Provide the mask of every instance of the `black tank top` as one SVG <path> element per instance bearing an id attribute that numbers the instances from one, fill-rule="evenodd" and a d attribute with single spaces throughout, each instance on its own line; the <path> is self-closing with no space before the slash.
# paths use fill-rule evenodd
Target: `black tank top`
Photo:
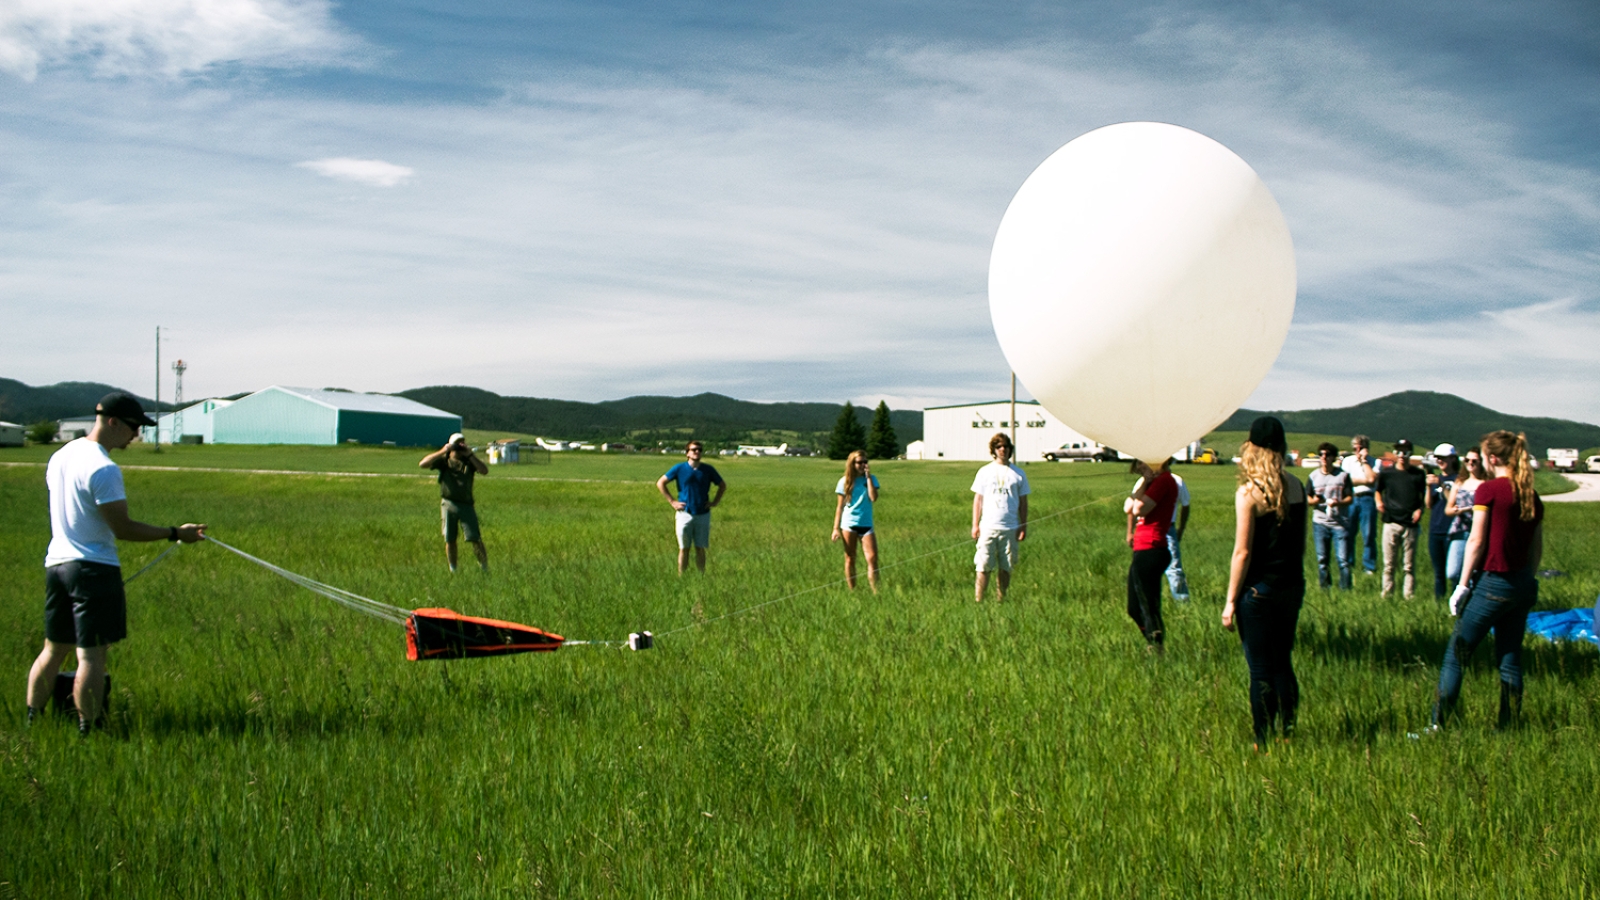
<path id="1" fill-rule="evenodd" d="M 1245 581 L 1246 586 L 1264 585 L 1270 589 L 1286 590 L 1305 587 L 1303 559 L 1306 541 L 1307 501 L 1303 484 L 1292 474 L 1284 471 L 1283 476 L 1288 509 L 1284 519 L 1280 524 L 1274 511 L 1269 511 L 1255 518 L 1251 555 Z"/>

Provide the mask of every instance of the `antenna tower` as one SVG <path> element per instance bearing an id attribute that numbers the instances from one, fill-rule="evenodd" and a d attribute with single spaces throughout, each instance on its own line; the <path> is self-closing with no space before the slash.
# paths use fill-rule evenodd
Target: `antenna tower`
<path id="1" fill-rule="evenodd" d="M 183 375 L 187 368 L 185 360 L 179 359 L 172 363 L 171 367 L 175 374 L 176 381 L 174 397 L 174 411 L 171 421 L 169 437 L 170 442 L 174 444 L 180 443 L 183 433 Z"/>

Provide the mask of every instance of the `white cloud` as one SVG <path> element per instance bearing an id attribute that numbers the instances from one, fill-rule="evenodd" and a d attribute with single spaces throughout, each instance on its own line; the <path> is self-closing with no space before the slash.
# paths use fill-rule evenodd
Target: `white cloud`
<path id="1" fill-rule="evenodd" d="M 158 74 L 170 77 L 196 74 L 218 64 L 237 63 L 272 66 L 287 66 L 330 61 L 354 48 L 358 42 L 341 31 L 332 20 L 328 0 L 8 0 L 0 5 L 0 69 L 32 81 L 41 68 L 80 61 L 101 77 Z"/>
<path id="2" fill-rule="evenodd" d="M 412 168 L 374 159 L 360 159 L 345 157 L 337 157 L 299 162 L 295 166 L 304 168 L 326 177 L 351 181 L 378 187 L 392 187 L 408 181 L 415 173 Z"/>
<path id="3" fill-rule="evenodd" d="M 1535 390 L 1564 371 L 1543 358 L 1596 345 L 1588 303 L 1600 278 L 1600 193 L 1593 172 L 1527 158 L 1513 136 L 1466 100 L 1418 90 L 1392 69 L 1337 42 L 1276 33 L 1239 37 L 1174 32 L 1150 38 L 1190 67 L 1178 76 L 1131 58 L 1125 47 L 1071 41 L 982 50 L 950 45 L 890 46 L 824 67 L 590 79 L 569 72 L 508 87 L 498 102 L 357 101 L 324 92 L 172 91 L 170 85 L 46 79 L 0 100 L 0 119 L 31 123 L 10 133 L 0 179 L 0 295 L 18 299 L 0 354 L 32 383 L 109 375 L 83 367 L 114 364 L 103 354 L 74 356 L 49 340 L 67 315 L 110 316 L 135 331 L 182 310 L 195 389 L 226 393 L 280 381 L 391 391 L 428 383 L 468 383 L 505 393 L 585 399 L 707 390 L 774 400 L 888 396 L 941 403 L 1002 397 L 1009 387 L 984 300 L 989 243 L 1012 192 L 1059 143 L 1112 120 L 1159 119 L 1194 127 L 1228 144 L 1261 172 L 1289 216 L 1301 261 L 1301 305 L 1285 353 L 1252 407 L 1338 406 L 1408 387 L 1446 389 L 1506 410 L 1600 420 L 1600 394 Z M 330 190 L 282 162 L 372 146 L 428 172 L 403 191 Z M 400 184 L 413 170 L 378 160 L 324 157 L 297 164 L 323 176 L 376 185 Z M 1514 329 L 1517 318 L 1563 324 L 1513 346 L 1528 358 L 1480 378 L 1471 363 Z M 143 373 L 142 350 L 131 348 L 121 366 Z M 1225 364 L 1194 350 L 1195 369 Z M 1488 398 L 1502 384 L 1528 399 Z M 1580 355 L 1567 368 L 1596 383 Z M 1568 311 L 1536 304 L 1571 295 Z"/>
<path id="4" fill-rule="evenodd" d="M 1479 312 L 1463 311 L 1426 322 L 1409 321 L 1378 311 L 1363 320 L 1303 323 L 1295 327 L 1273 373 L 1245 406 L 1255 409 L 1301 409 L 1341 407 L 1400 390 L 1430 390 L 1452 393 L 1504 412 L 1596 421 L 1595 388 L 1600 379 L 1600 305 L 1564 298 Z"/>

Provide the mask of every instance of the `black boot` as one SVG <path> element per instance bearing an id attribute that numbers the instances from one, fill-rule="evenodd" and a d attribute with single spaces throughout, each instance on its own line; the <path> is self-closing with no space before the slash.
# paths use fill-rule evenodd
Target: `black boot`
<path id="1" fill-rule="evenodd" d="M 1497 728 L 1503 730 L 1521 723 L 1522 691 L 1512 687 L 1509 683 L 1502 681 L 1501 685 L 1499 713 L 1497 723 Z"/>

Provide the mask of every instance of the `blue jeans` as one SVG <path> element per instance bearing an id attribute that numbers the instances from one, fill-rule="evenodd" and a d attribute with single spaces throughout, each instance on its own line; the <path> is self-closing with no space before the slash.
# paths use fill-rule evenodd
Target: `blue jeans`
<path id="1" fill-rule="evenodd" d="M 1167 548 L 1171 556 L 1171 562 L 1164 572 L 1174 599 L 1179 602 L 1187 602 L 1189 598 L 1189 589 L 1182 563 L 1181 556 L 1180 539 L 1169 529 L 1166 535 Z"/>
<path id="2" fill-rule="evenodd" d="M 1447 587 L 1448 553 L 1448 548 L 1450 541 L 1447 533 L 1429 533 L 1428 548 L 1430 559 L 1434 572 L 1434 595 L 1436 600 L 1446 598 L 1449 591 L 1454 589 Z"/>
<path id="3" fill-rule="evenodd" d="M 1236 605 L 1236 626 L 1241 639 L 1249 673 L 1249 695 L 1255 739 L 1259 742 L 1267 740 L 1276 719 L 1286 737 L 1294 730 L 1298 700 L 1298 683 L 1292 667 L 1292 654 L 1299 614 L 1303 603 L 1304 586 L 1274 590 L 1261 583 L 1245 590 Z"/>
<path id="4" fill-rule="evenodd" d="M 1327 525 L 1313 522 L 1314 544 L 1318 567 L 1320 587 L 1326 588 L 1330 586 L 1332 580 L 1328 564 L 1330 555 L 1337 553 L 1337 563 L 1340 575 L 1339 586 L 1342 591 L 1352 589 L 1351 566 L 1352 549 L 1347 527 L 1338 525 Z"/>
<path id="5" fill-rule="evenodd" d="M 1523 684 L 1520 659 L 1528 612 L 1537 601 L 1539 584 L 1531 566 L 1514 573 L 1483 573 L 1466 604 L 1446 646 L 1433 717 L 1434 724 L 1444 724 L 1455 713 L 1462 684 L 1462 666 L 1492 629 L 1501 682 L 1499 724 L 1502 728 L 1520 713 Z"/>
<path id="6" fill-rule="evenodd" d="M 1453 585 L 1458 584 L 1464 563 L 1468 534 L 1464 532 L 1452 536 L 1448 546 L 1446 572 L 1447 587 L 1453 591 Z"/>
<path id="7" fill-rule="evenodd" d="M 1350 512 L 1351 521 L 1347 537 L 1352 551 L 1350 555 L 1354 559 L 1354 545 L 1359 531 L 1363 547 L 1361 563 L 1367 573 L 1376 573 L 1378 563 L 1377 534 L 1379 528 L 1378 515 L 1374 496 L 1371 492 L 1354 494 Z"/>

